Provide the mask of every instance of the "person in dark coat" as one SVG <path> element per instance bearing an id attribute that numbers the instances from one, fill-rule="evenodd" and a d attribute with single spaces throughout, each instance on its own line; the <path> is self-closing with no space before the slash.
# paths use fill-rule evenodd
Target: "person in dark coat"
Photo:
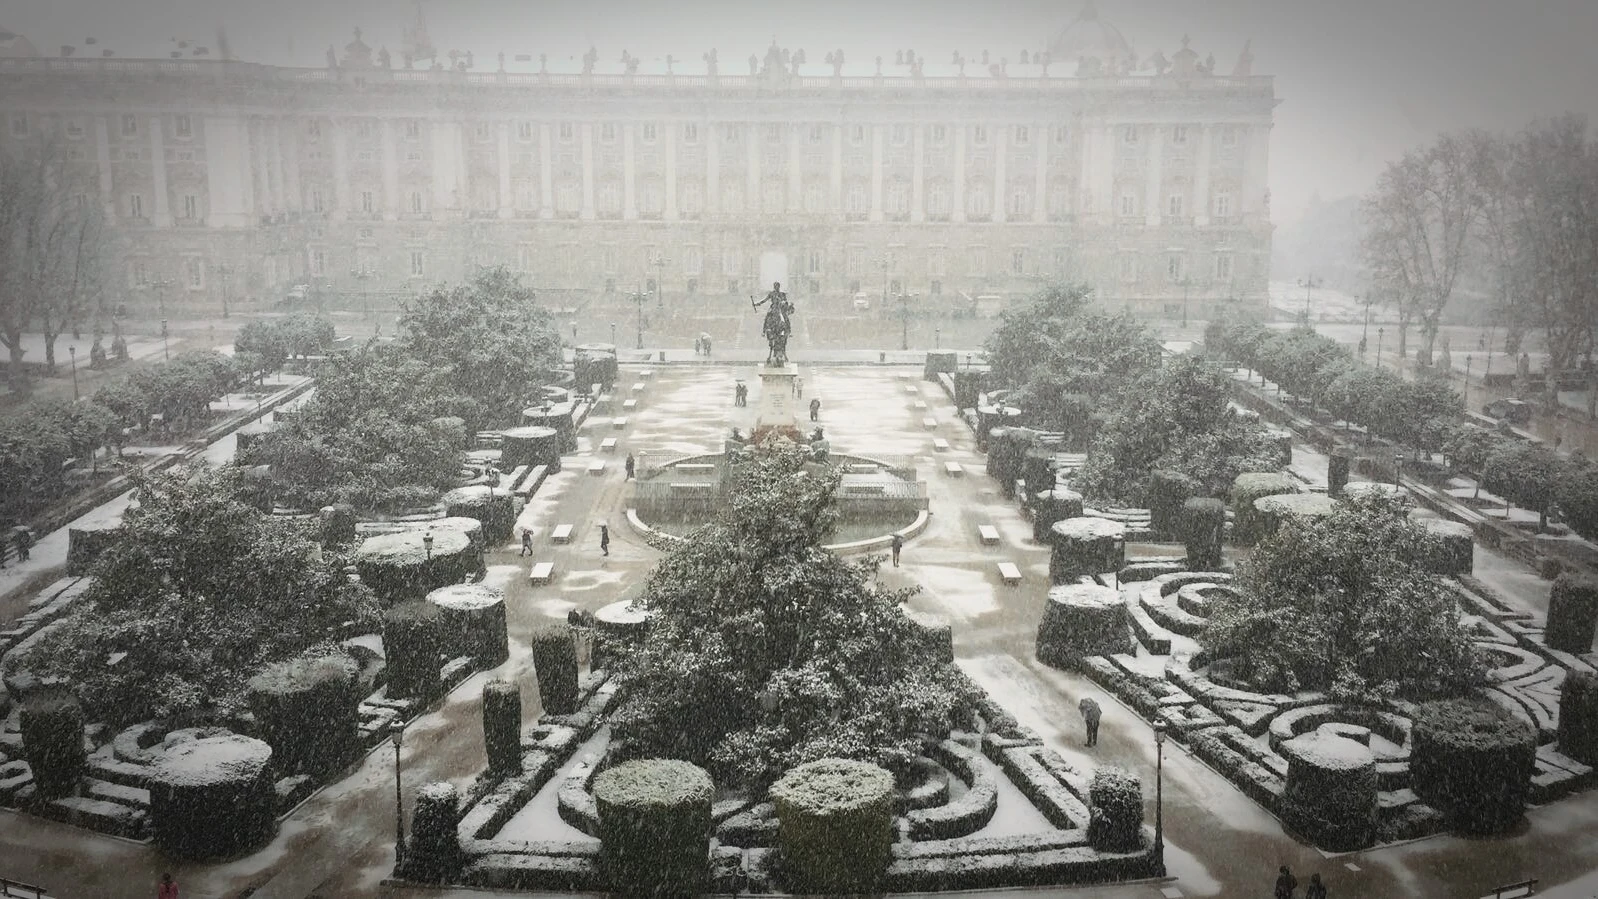
<path id="1" fill-rule="evenodd" d="M 819 420 L 819 412 L 821 405 L 820 399 L 814 398 L 810 401 L 809 408 L 810 420 L 814 422 Z"/>
<path id="2" fill-rule="evenodd" d="M 1303 899 L 1327 899 L 1328 895 L 1327 889 L 1322 882 L 1321 877 L 1317 872 L 1310 875 L 1310 881 Z"/>
<path id="3" fill-rule="evenodd" d="M 634 479 L 636 470 L 636 462 L 633 455 L 629 453 L 626 458 L 624 463 L 625 471 L 625 480 L 630 480 Z"/>
<path id="4" fill-rule="evenodd" d="M 1279 875 L 1276 880 L 1273 895 L 1274 899 L 1293 899 L 1298 883 L 1296 878 L 1290 871 L 1288 866 L 1284 865 L 1279 868 Z"/>
<path id="5" fill-rule="evenodd" d="M 1079 703 L 1079 710 L 1083 717 L 1086 730 L 1086 747 L 1096 747 L 1097 736 L 1102 712 L 1100 707 L 1096 701 L 1089 697 L 1084 697 Z"/>
<path id="6" fill-rule="evenodd" d="M 609 552 L 610 538 L 608 524 L 600 524 L 600 546 L 604 556 L 608 556 Z"/>
<path id="7" fill-rule="evenodd" d="M 904 542 L 903 537 L 899 534 L 895 533 L 892 537 L 891 547 L 892 557 L 892 563 L 895 567 L 899 567 L 900 563 L 900 557 Z"/>
<path id="8" fill-rule="evenodd" d="M 520 556 L 525 557 L 533 552 L 532 539 L 530 529 L 523 527 L 521 538 L 521 549 Z"/>
<path id="9" fill-rule="evenodd" d="M 20 528 L 16 534 L 17 557 L 19 562 L 24 562 L 29 560 L 33 543 L 33 538 L 31 532 L 26 528 Z"/>

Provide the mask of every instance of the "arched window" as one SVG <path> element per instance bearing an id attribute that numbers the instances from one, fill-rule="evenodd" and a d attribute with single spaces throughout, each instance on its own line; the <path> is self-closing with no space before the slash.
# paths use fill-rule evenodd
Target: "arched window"
<path id="1" fill-rule="evenodd" d="M 992 214 L 992 199 L 989 187 L 983 183 L 972 186 L 968 193 L 968 213 L 972 216 L 978 218 L 986 218 Z"/>

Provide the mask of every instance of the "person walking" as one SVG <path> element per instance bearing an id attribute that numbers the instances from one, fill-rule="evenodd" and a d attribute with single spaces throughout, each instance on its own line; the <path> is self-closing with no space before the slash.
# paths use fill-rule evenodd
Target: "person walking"
<path id="1" fill-rule="evenodd" d="M 600 545 L 603 555 L 608 557 L 610 541 L 609 529 L 607 524 L 600 524 Z"/>
<path id="2" fill-rule="evenodd" d="M 1327 899 L 1328 895 L 1327 889 L 1322 882 L 1320 874 L 1316 873 L 1311 873 L 1309 884 L 1304 895 L 1304 899 Z"/>
<path id="3" fill-rule="evenodd" d="M 24 527 L 18 529 L 16 536 L 17 554 L 19 562 L 25 562 L 29 560 L 33 543 L 33 537 L 30 530 Z"/>
<path id="4" fill-rule="evenodd" d="M 894 567 L 900 567 L 900 557 L 904 542 L 901 534 L 895 533 L 892 537 L 891 545 L 892 563 Z"/>
<path id="5" fill-rule="evenodd" d="M 636 471 L 636 462 L 633 455 L 629 453 L 626 458 L 624 464 L 625 472 L 625 476 L 624 480 L 630 480 L 634 479 Z"/>
<path id="6" fill-rule="evenodd" d="M 803 398 L 804 383 L 802 378 L 796 378 L 794 383 L 795 383 L 796 398 Z"/>
<path id="7" fill-rule="evenodd" d="M 163 873 L 161 880 L 158 886 L 158 892 L 157 899 L 178 899 L 179 895 L 178 887 L 170 873 Z"/>
<path id="8" fill-rule="evenodd" d="M 1086 735 L 1085 747 L 1092 747 L 1096 746 L 1098 731 L 1102 712 L 1098 703 L 1090 697 L 1084 697 L 1079 703 L 1079 710 L 1084 720 Z"/>
<path id="9" fill-rule="evenodd" d="M 809 408 L 810 420 L 814 422 L 819 420 L 819 414 L 821 403 L 818 398 L 814 398 L 810 401 Z"/>
<path id="10" fill-rule="evenodd" d="M 533 552 L 532 539 L 530 528 L 523 528 L 521 534 L 521 547 L 520 556 L 525 557 Z"/>
<path id="11" fill-rule="evenodd" d="M 1282 865 L 1279 870 L 1279 875 L 1276 880 L 1273 895 L 1274 899 L 1293 899 L 1298 883 L 1296 878 L 1290 871 L 1289 866 Z"/>

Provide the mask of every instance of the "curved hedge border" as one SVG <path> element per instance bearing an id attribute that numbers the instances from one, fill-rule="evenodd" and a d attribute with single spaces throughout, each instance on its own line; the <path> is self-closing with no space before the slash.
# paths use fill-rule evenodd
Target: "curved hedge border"
<path id="1" fill-rule="evenodd" d="M 944 839 L 972 834 L 988 824 L 997 810 L 997 784 L 992 766 L 979 752 L 953 740 L 946 740 L 929 750 L 931 756 L 967 784 L 967 791 L 959 798 L 941 805 L 910 811 L 906 816 L 910 838 L 914 840 Z"/>

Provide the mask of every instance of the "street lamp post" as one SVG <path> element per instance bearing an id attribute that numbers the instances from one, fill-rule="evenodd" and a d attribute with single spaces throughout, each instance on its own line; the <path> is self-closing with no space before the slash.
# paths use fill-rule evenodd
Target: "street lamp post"
<path id="1" fill-rule="evenodd" d="M 1190 277 L 1183 277 L 1181 284 L 1183 291 L 1182 314 L 1181 325 L 1184 329 L 1188 327 L 1188 315 L 1189 297 L 1191 282 Z"/>
<path id="2" fill-rule="evenodd" d="M 1374 298 L 1371 292 L 1367 291 L 1365 295 L 1365 315 L 1360 346 L 1364 347 L 1368 338 L 1368 334 L 1371 315 L 1371 308 L 1374 302 Z"/>
<path id="3" fill-rule="evenodd" d="M 1381 360 L 1382 346 L 1385 329 L 1384 327 L 1378 327 L 1378 340 L 1375 359 L 1375 365 L 1379 368 L 1381 364 Z"/>
<path id="4" fill-rule="evenodd" d="M 218 265 L 217 270 L 222 282 L 222 313 L 224 320 L 230 317 L 229 301 L 230 285 L 230 277 L 232 273 L 232 267 L 226 263 Z"/>
<path id="5" fill-rule="evenodd" d="M 71 365 L 74 394 L 74 402 L 78 401 L 80 397 L 76 367 L 76 349 L 75 345 L 69 345 L 69 353 L 71 360 Z"/>
<path id="6" fill-rule="evenodd" d="M 1402 453 L 1396 453 L 1394 457 L 1395 469 L 1395 487 L 1401 485 L 1401 476 L 1404 459 Z"/>
<path id="7" fill-rule="evenodd" d="M 908 295 L 901 291 L 899 298 L 901 305 L 901 321 L 902 327 L 901 350 L 908 350 Z"/>
<path id="8" fill-rule="evenodd" d="M 168 320 L 164 318 L 161 321 L 161 335 L 163 342 L 163 357 L 164 361 L 169 361 L 168 336 Z"/>
<path id="9" fill-rule="evenodd" d="M 1167 734 L 1167 723 L 1162 715 L 1153 725 L 1157 757 L 1156 780 L 1155 862 L 1155 874 L 1163 877 L 1166 873 L 1163 833 L 1163 748 Z"/>
<path id="10" fill-rule="evenodd" d="M 403 810 L 401 786 L 401 760 L 400 756 L 404 731 L 403 721 L 393 734 L 394 765 L 396 840 L 395 848 L 396 868 L 403 864 L 405 855 L 405 844 Z M 430 542 L 431 538 L 425 538 Z"/>
<path id="11" fill-rule="evenodd" d="M 1464 374 L 1464 392 L 1466 396 L 1466 405 L 1469 406 L 1468 394 L 1470 387 L 1470 376 L 1473 363 L 1473 355 L 1467 353 L 1466 360 L 1466 366 Z"/>
<path id="12" fill-rule="evenodd" d="M 632 294 L 631 299 L 635 304 L 637 308 L 637 327 L 636 348 L 641 350 L 644 348 L 643 337 L 643 332 L 644 328 L 642 316 L 642 310 L 646 297 L 642 289 Z"/>
<path id="13" fill-rule="evenodd" d="M 663 309 L 663 271 L 666 264 L 663 254 L 656 253 L 651 264 L 657 268 L 656 289 L 657 309 Z"/>
<path id="14" fill-rule="evenodd" d="M 941 328 L 935 328 L 935 349 L 941 349 Z"/>
<path id="15" fill-rule="evenodd" d="M 1306 291 L 1306 296 L 1304 312 L 1304 323 L 1306 327 L 1311 327 L 1311 321 L 1310 315 L 1311 293 L 1314 288 L 1320 286 L 1322 282 L 1313 275 L 1311 275 L 1306 278 L 1298 280 L 1298 285 L 1304 287 Z"/>

